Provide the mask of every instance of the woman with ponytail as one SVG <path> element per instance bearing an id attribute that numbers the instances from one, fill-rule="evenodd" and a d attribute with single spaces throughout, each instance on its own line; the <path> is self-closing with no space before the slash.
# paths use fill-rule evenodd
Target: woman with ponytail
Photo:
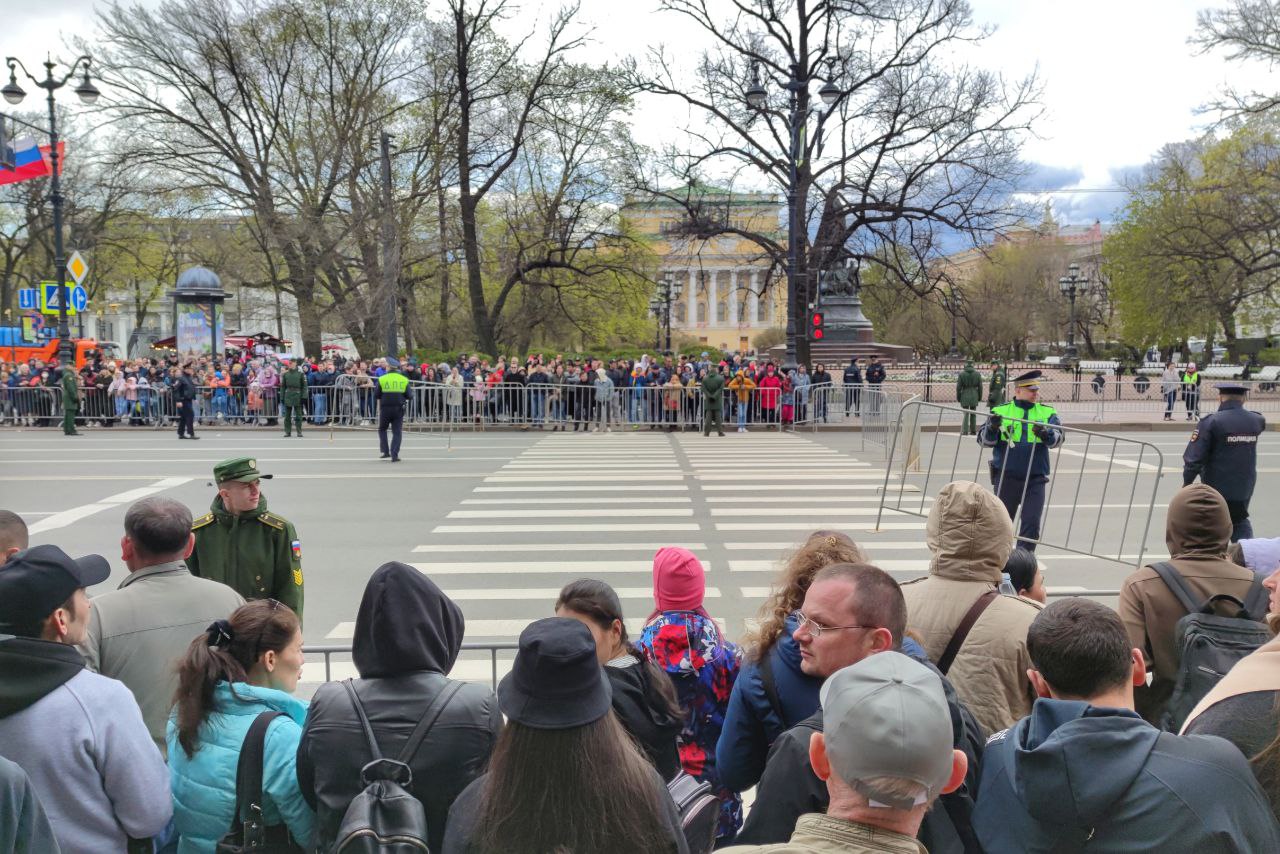
<path id="1" fill-rule="evenodd" d="M 251 601 L 237 609 L 228 620 L 218 620 L 192 642 L 178 668 L 179 685 L 167 730 L 167 738 L 176 827 L 180 836 L 178 854 L 212 854 L 220 838 L 230 830 L 235 809 L 237 764 L 243 741 L 255 718 L 262 712 L 281 712 L 266 731 L 263 765 L 264 816 L 270 839 L 310 847 L 316 818 L 298 788 L 296 757 L 307 709 L 306 703 L 293 697 L 303 667 L 302 638 L 298 618 L 290 608 L 272 599 Z"/>
<path id="2" fill-rule="evenodd" d="M 676 740 L 683 724 L 683 713 L 678 704 L 673 687 L 663 671 L 646 659 L 640 649 L 629 640 L 618 595 L 606 582 L 590 579 L 582 579 L 570 583 L 561 590 L 554 609 L 557 616 L 575 619 L 585 624 L 594 638 L 598 659 L 612 686 L 612 708 L 623 727 L 637 743 L 665 781 L 671 781 L 681 770 Z"/>

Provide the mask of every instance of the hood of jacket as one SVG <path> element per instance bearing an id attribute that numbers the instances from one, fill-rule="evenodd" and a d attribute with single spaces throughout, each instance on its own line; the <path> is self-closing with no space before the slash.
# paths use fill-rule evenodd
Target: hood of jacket
<path id="1" fill-rule="evenodd" d="M 353 660 L 361 678 L 375 678 L 420 671 L 430 671 L 446 674 L 452 669 L 463 641 L 465 624 L 461 609 L 424 574 L 402 563 L 390 562 L 379 567 L 370 578 L 358 609 L 353 642 Z"/>
<path id="2" fill-rule="evenodd" d="M 731 645 L 724 640 L 718 627 L 711 618 L 692 611 L 668 611 L 660 614 L 644 627 L 643 638 L 651 659 L 666 672 L 673 675 L 698 673 L 708 666 L 716 666 L 737 654 Z"/>
<path id="3" fill-rule="evenodd" d="M 210 510 L 219 524 L 229 524 L 236 519 L 244 520 L 255 519 L 268 511 L 268 504 L 265 495 L 260 496 L 258 504 L 255 509 L 242 514 L 234 514 L 225 507 L 221 495 L 216 495 L 210 506 Z"/>
<path id="4" fill-rule="evenodd" d="M 85 661 L 79 652 L 72 646 L 36 639 L 0 635 L 0 690 L 0 718 L 4 718 L 26 709 L 78 674 L 85 666 Z"/>
<path id="5" fill-rule="evenodd" d="M 1203 484 L 1192 484 L 1181 489 L 1172 497 L 1168 507 L 1166 525 L 1166 543 L 1172 558 L 1193 556 L 1224 557 L 1229 546 L 1232 524 L 1226 502 L 1216 490 Z"/>
<path id="6" fill-rule="evenodd" d="M 1093 827 L 1106 820 L 1114 804 L 1122 798 L 1144 768 L 1160 733 L 1130 710 L 1094 707 L 1084 702 L 1042 698 L 1037 700 L 1030 715 L 1018 722 L 1008 736 L 1014 740 L 1012 763 L 1013 786 L 1023 805 L 1036 820 L 1055 825 L 1070 824 L 1079 827 Z"/>
<path id="7" fill-rule="evenodd" d="M 930 575 L 963 581 L 982 581 L 998 586 L 1004 566 L 1012 547 L 1014 533 L 1011 520 L 1004 506 L 991 491 L 974 482 L 956 481 L 946 485 L 941 489 L 929 514 L 926 529 L 927 544 L 933 556 L 930 566 Z"/>

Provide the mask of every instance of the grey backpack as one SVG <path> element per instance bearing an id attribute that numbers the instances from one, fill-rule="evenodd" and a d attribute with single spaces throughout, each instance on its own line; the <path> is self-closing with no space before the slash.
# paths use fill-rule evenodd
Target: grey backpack
<path id="1" fill-rule="evenodd" d="M 1175 647 L 1180 654 L 1175 688 L 1160 721 L 1162 729 L 1176 733 L 1197 704 L 1237 662 L 1270 640 L 1270 634 L 1263 620 L 1267 612 L 1268 594 L 1256 577 L 1244 602 L 1230 595 L 1214 595 L 1198 605 L 1191 589 L 1172 564 L 1164 562 L 1151 565 L 1188 613 L 1177 622 L 1175 633 Z M 1216 608 L 1220 602 L 1232 607 L 1233 616 L 1221 616 Z"/>
<path id="2" fill-rule="evenodd" d="M 336 838 L 330 851 L 334 854 L 418 854 L 429 851 L 427 818 L 423 804 L 406 788 L 412 784 L 412 771 L 409 763 L 445 707 L 462 685 L 459 681 L 448 684 L 429 706 L 395 760 L 382 757 L 368 719 L 349 678 L 343 682 L 367 739 L 373 759 L 362 768 L 361 781 L 365 787 L 352 801 L 345 812 Z"/>

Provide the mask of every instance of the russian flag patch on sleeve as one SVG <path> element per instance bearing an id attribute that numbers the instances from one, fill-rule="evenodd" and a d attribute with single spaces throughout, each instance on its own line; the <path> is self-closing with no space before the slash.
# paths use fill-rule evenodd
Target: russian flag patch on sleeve
<path id="1" fill-rule="evenodd" d="M 300 540 L 294 540 L 291 544 L 292 553 L 294 561 L 300 561 L 301 557 L 301 549 Z"/>

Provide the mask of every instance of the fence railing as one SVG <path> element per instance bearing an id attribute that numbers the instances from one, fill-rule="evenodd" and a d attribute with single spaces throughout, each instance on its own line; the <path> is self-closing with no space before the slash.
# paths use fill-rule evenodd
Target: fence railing
<path id="1" fill-rule="evenodd" d="M 904 404 L 889 452 L 877 526 L 885 509 L 927 518 L 931 501 L 943 486 L 958 479 L 990 484 L 1009 510 L 1019 539 L 1061 550 L 1141 566 L 1163 467 L 1163 454 L 1153 443 L 1054 424 L 1066 438 L 1053 450 L 1037 443 L 1029 446 L 1048 453 L 1048 473 L 1038 469 L 1037 453 L 1027 453 L 1025 464 L 1012 462 L 1014 454 L 1008 449 L 997 466 L 995 449 L 982 446 L 974 436 L 949 434 L 940 429 L 944 422 L 958 420 L 966 414 L 962 408 L 912 400 Z M 1034 536 L 1021 529 L 1029 493 L 1044 509 Z M 1013 440 L 1042 426 L 1020 419 L 1004 418 Z M 1054 492 L 1065 499 L 1065 507 L 1053 509 Z M 896 491 L 890 484 L 895 471 L 900 478 Z"/>
<path id="2" fill-rule="evenodd" d="M 490 686 L 496 690 L 499 679 L 499 653 L 506 652 L 514 653 L 518 648 L 517 642 L 462 642 L 460 649 L 460 656 L 470 652 L 484 652 L 488 654 L 490 667 Z M 315 654 L 323 656 L 324 666 L 324 682 L 333 681 L 334 656 L 351 654 L 353 647 L 349 644 L 320 644 L 318 645 L 305 645 L 303 651 L 305 655 Z"/>

